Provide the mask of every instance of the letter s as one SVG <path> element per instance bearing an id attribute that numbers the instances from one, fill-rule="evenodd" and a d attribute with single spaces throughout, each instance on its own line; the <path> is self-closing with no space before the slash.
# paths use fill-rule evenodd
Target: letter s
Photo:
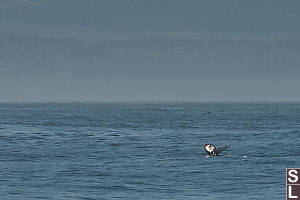
<path id="1" fill-rule="evenodd" d="M 296 183 L 298 181 L 298 177 L 297 174 L 298 174 L 297 170 L 289 170 L 288 175 L 293 178 L 288 178 L 289 182 L 294 183 Z"/>

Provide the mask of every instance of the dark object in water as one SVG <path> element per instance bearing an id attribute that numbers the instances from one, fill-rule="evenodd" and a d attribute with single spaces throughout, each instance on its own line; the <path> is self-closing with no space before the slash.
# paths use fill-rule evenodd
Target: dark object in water
<path id="1" fill-rule="evenodd" d="M 223 151 L 230 147 L 230 145 L 228 145 L 224 147 L 220 148 L 216 148 L 214 145 L 210 144 L 205 144 L 204 147 L 205 151 L 207 152 L 209 156 L 216 156 L 222 152 Z"/>

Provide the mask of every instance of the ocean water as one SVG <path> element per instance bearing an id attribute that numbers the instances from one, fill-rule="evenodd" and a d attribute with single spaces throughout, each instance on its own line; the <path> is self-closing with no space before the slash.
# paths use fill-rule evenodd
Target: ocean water
<path id="1" fill-rule="evenodd" d="M 0 200 L 13 199 L 149 199 L 198 199 L 285 199 L 285 167 L 300 167 L 300 104 L 228 104 L 214 103 L 192 104 L 71 104 L 0 104 Z M 207 157 L 203 147 L 204 143 L 211 143 L 219 147 L 230 144 L 230 148 L 220 156 Z"/>

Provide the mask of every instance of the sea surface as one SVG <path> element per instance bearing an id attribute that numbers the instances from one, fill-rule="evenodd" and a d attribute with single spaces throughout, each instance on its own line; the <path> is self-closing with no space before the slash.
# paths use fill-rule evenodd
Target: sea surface
<path id="1" fill-rule="evenodd" d="M 285 171 L 287 167 L 300 167 L 300 104 L 279 104 L 206 103 L 198 104 L 82 104 L 78 103 L 50 104 L 0 104 L 0 200 L 55 199 L 129 199 L 174 199 L 178 200 L 203 199 L 207 200 L 220 199 L 273 199 L 285 199 Z M 231 144 L 230 148 L 219 156 L 207 157 L 203 147 L 207 142 L 219 147 Z"/>

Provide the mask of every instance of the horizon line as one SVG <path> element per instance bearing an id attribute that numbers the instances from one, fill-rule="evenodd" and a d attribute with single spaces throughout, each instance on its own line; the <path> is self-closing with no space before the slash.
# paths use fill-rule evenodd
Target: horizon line
<path id="1" fill-rule="evenodd" d="M 299 101 L 274 101 L 266 100 L 264 101 L 9 101 L 0 101 L 0 104 L 296 104 L 300 103 L 300 99 Z"/>

